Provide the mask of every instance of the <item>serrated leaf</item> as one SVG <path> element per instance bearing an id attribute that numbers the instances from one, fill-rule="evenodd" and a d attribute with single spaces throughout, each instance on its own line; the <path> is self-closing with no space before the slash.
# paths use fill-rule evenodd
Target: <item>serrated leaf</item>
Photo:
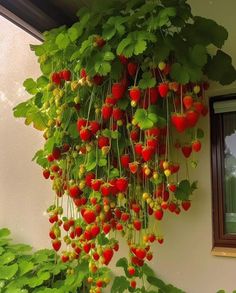
<path id="1" fill-rule="evenodd" d="M 159 12 L 157 17 L 156 20 L 156 25 L 157 27 L 161 27 L 167 25 L 169 22 L 171 17 L 174 17 L 176 14 L 176 8 L 172 7 L 167 7 L 169 8 L 164 8 Z"/>
<path id="2" fill-rule="evenodd" d="M 60 33 L 56 38 L 56 40 L 55 41 L 59 48 L 59 49 L 63 49 L 68 48 L 66 47 L 70 44 L 70 40 L 67 34 L 65 33 Z"/>
<path id="3" fill-rule="evenodd" d="M 124 51 L 125 48 L 131 44 L 132 40 L 129 36 L 123 39 L 122 40 L 119 44 L 117 48 L 117 55 L 122 55 Z"/>
<path id="4" fill-rule="evenodd" d="M 18 266 L 16 263 L 11 265 L 5 266 L 0 266 L 0 279 L 3 280 L 10 280 L 15 275 L 18 270 Z"/>
<path id="5" fill-rule="evenodd" d="M 27 100 L 29 101 L 23 102 L 19 104 L 15 107 L 13 109 L 13 113 L 14 117 L 18 118 L 22 117 L 26 117 L 26 116 L 28 112 L 31 108 L 32 107 L 31 102 L 31 100 Z"/>
<path id="6" fill-rule="evenodd" d="M 102 167 L 107 166 L 107 160 L 105 159 L 100 159 L 98 163 L 99 166 Z"/>
<path id="7" fill-rule="evenodd" d="M 147 42 L 146 41 L 141 39 L 142 40 L 137 40 L 137 41 L 134 47 L 134 54 L 137 55 L 141 54 L 142 53 L 146 50 L 147 46 Z"/>
<path id="8" fill-rule="evenodd" d="M 37 83 L 31 78 L 29 78 L 25 80 L 23 84 L 23 87 L 24 85 L 26 91 L 31 94 L 36 94 L 37 90 Z"/>
<path id="9" fill-rule="evenodd" d="M 136 111 L 134 117 L 134 118 L 137 122 L 141 122 L 147 118 L 147 111 L 143 109 L 139 109 L 137 110 Z"/>
<path id="10" fill-rule="evenodd" d="M 154 124 L 157 123 L 158 119 L 158 116 L 154 113 L 149 113 L 148 115 L 148 119 L 152 121 Z"/>
<path id="11" fill-rule="evenodd" d="M 210 56 L 204 70 L 209 79 L 216 81 L 218 81 L 223 85 L 229 84 L 233 82 L 236 78 L 236 71 L 234 67 L 232 65 L 232 58 L 224 52 L 220 50 L 218 50 L 216 54 L 211 59 Z"/>
<path id="12" fill-rule="evenodd" d="M 33 262 L 24 260 L 20 260 L 22 261 L 19 261 L 19 276 L 22 276 L 32 270 L 33 270 L 34 266 Z"/>
<path id="13" fill-rule="evenodd" d="M 114 60 L 115 56 L 112 52 L 106 51 L 104 54 L 103 60 L 104 59 L 105 61 L 109 61 Z"/>
<path id="14" fill-rule="evenodd" d="M 124 257 L 120 259 L 116 262 L 116 267 L 121 267 L 125 269 L 129 268 L 128 267 L 128 263 L 126 258 Z"/>
<path id="15" fill-rule="evenodd" d="M 190 59 L 194 65 L 201 66 L 201 67 L 206 64 L 207 60 L 207 54 L 206 47 L 202 45 L 197 44 L 192 48 L 190 50 Z"/>
<path id="16" fill-rule="evenodd" d="M 143 130 L 149 129 L 153 127 L 154 125 L 154 124 L 151 120 L 147 119 L 145 120 L 144 120 L 140 122 L 139 123 L 139 127 Z"/>
<path id="17" fill-rule="evenodd" d="M 145 274 L 147 276 L 155 276 L 155 273 L 152 268 L 145 263 L 142 268 L 143 274 Z"/>

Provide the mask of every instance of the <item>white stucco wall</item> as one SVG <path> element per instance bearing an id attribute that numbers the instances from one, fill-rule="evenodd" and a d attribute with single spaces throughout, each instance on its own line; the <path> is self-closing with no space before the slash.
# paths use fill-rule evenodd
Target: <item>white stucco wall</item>
<path id="1" fill-rule="evenodd" d="M 0 16 L 0 138 L 0 227 L 9 227 L 17 241 L 27 242 L 38 248 L 50 244 L 47 238 L 48 224 L 47 219 L 42 214 L 49 204 L 52 194 L 49 188 L 49 184 L 45 183 L 41 176 L 41 169 L 31 160 L 34 154 L 40 147 L 43 141 L 41 134 L 31 127 L 26 127 L 22 119 L 14 119 L 12 111 L 13 106 L 26 99 L 28 96 L 22 85 L 24 80 L 29 77 L 37 77 L 40 73 L 38 64 L 33 52 L 30 51 L 29 44 L 38 42 L 37 40 L 7 20 Z"/>
<path id="2" fill-rule="evenodd" d="M 23 90 L 21 85 L 24 79 L 30 76 L 38 76 L 39 72 L 36 60 L 28 45 L 32 43 L 38 43 L 35 39 L 0 17 L 0 98 L 0 135 L 1 139 L 0 156 L 0 226 L 10 227 L 16 240 L 30 243 L 36 248 L 48 246 L 49 242 L 47 235 L 48 231 L 48 225 L 47 218 L 42 214 L 51 201 L 50 185 L 42 179 L 40 169 L 31 159 L 35 151 L 41 146 L 42 140 L 40 133 L 29 127 L 24 126 L 22 121 L 13 119 L 11 107 L 27 97 Z M 165 244 L 154 248 L 155 257 L 151 264 L 158 275 L 165 280 L 174 284 L 189 293 L 213 293 L 222 288 L 230 292 L 236 288 L 236 258 L 217 257 L 211 256 L 212 240 L 211 200 L 210 161 L 209 126 L 209 118 L 204 118 L 201 125 L 205 131 L 205 136 L 199 165 L 192 175 L 192 179 L 198 178 L 199 184 L 199 190 L 195 193 L 192 207 L 188 213 L 178 216 L 166 215 L 163 224 L 163 231 L 165 235 Z M 225 49 L 233 57 L 234 65 L 236 65 L 236 33 L 234 22 L 236 7 L 236 0 L 214 0 L 210 1 L 200 0 L 190 0 L 193 9 L 193 13 L 214 19 L 228 29 L 229 37 Z M 223 88 L 214 84 L 209 92 L 209 95 L 222 94 L 228 92 L 236 92 L 236 85 L 227 86 Z M 115 271 L 114 265 L 119 256 L 112 262 L 112 266 Z M 126 246 L 122 245 L 122 257 Z"/>

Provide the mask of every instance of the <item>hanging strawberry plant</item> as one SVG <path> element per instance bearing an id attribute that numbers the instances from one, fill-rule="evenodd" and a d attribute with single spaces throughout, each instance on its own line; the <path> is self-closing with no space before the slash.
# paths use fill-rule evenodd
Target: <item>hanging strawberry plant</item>
<path id="1" fill-rule="evenodd" d="M 236 72 L 231 63 L 231 58 L 220 49 L 227 38 L 227 31 L 215 22 L 206 18 L 192 16 L 190 7 L 185 0 L 135 1 L 102 1 L 88 9 L 83 7 L 78 13 L 79 21 L 69 28 L 61 27 L 45 33 L 45 41 L 40 45 L 31 45 L 32 49 L 38 57 L 42 74 L 36 81 L 30 78 L 24 82 L 25 89 L 33 96 L 13 109 L 15 117 L 24 117 L 27 125 L 32 123 L 35 128 L 43 132 L 45 144 L 35 155 L 34 159 L 43 169 L 43 177 L 51 179 L 55 194 L 52 205 L 48 208 L 49 220 L 52 225 L 49 234 L 54 250 L 60 250 L 63 242 L 67 245 L 62 248 L 61 258 L 65 262 L 76 258 L 89 260 L 91 292 L 100 292 L 107 282 L 92 276 L 102 265 L 109 265 L 114 254 L 119 248 L 118 238 L 121 234 L 130 247 L 128 257 L 130 282 L 133 291 L 138 268 L 153 258 L 150 246 L 153 242 L 163 243 L 163 236 L 160 232 L 159 226 L 166 213 L 171 212 L 177 214 L 190 208 L 192 193 L 197 187 L 197 182 L 190 179 L 190 168 L 197 165 L 194 153 L 201 151 L 201 139 L 205 133 L 198 127 L 198 120 L 208 114 L 205 92 L 208 88 L 208 78 L 229 85 L 236 77 Z M 185 159 L 185 163 L 181 165 L 181 157 Z M 207 50 L 211 44 L 211 51 Z"/>

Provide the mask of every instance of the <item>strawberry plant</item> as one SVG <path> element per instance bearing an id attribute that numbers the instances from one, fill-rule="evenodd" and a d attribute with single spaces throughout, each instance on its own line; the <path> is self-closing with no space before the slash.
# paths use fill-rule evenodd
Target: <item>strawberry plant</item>
<path id="1" fill-rule="evenodd" d="M 208 80 L 218 81 L 222 84 L 228 84 L 236 79 L 236 72 L 231 63 L 231 58 L 221 49 L 228 36 L 227 31 L 215 21 L 192 15 L 190 6 L 183 0 L 144 1 L 140 0 L 126 1 L 105 1 L 94 3 L 92 7 L 80 9 L 77 22 L 69 28 L 64 26 L 44 33 L 44 43 L 31 46 L 39 61 L 42 74 L 37 80 L 27 79 L 23 84 L 32 97 L 14 108 L 14 117 L 24 117 L 26 126 L 32 124 L 36 129 L 43 132 L 45 143 L 33 158 L 42 168 L 43 177 L 51 181 L 55 195 L 52 205 L 47 209 L 51 228 L 49 233 L 54 251 L 62 250 L 61 255 L 63 263 L 77 259 L 88 259 L 90 273 L 95 275 L 98 269 L 109 264 L 114 254 L 119 248 L 118 240 L 120 233 L 129 245 L 128 263 L 136 270 L 152 259 L 149 249 L 153 241 L 163 244 L 163 237 L 159 227 L 168 212 L 179 214 L 188 210 L 191 205 L 192 195 L 198 183 L 190 178 L 190 168 L 197 166 L 196 156 L 202 147 L 203 130 L 198 127 L 198 120 L 206 116 L 208 111 L 205 93 L 209 86 Z M 100 292 L 106 283 L 93 276 L 91 292 Z M 154 217 L 155 225 L 150 225 L 150 217 Z M 208 50 L 210 44 L 214 50 Z M 131 287 L 135 287 L 135 281 Z"/>
<path id="2" fill-rule="evenodd" d="M 28 245 L 24 244 L 15 244 L 9 239 L 10 231 L 4 227 L 0 232 L 0 292 L 16 293 L 21 292 L 25 293 L 30 292 L 50 292 L 61 293 L 66 292 L 70 293 L 83 292 L 88 292 L 90 286 L 89 281 L 90 279 L 88 267 L 88 262 L 85 260 L 75 260 L 72 262 L 65 262 L 65 256 L 61 260 L 57 260 L 58 257 L 53 250 L 45 249 L 32 252 L 32 248 Z M 100 279 L 104 281 L 108 278 L 110 273 L 108 269 L 106 268 L 97 273 Z"/>

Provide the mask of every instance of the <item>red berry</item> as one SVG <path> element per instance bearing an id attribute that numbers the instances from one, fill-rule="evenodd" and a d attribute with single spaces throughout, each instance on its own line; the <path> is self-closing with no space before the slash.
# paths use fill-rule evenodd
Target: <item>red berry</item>
<path id="1" fill-rule="evenodd" d="M 100 149 L 104 147 L 105 146 L 109 146 L 110 145 L 109 138 L 104 136 L 100 136 L 98 139 L 98 146 Z"/>
<path id="2" fill-rule="evenodd" d="M 187 127 L 192 128 L 190 127 L 195 127 L 196 123 L 197 124 L 199 117 L 199 113 L 196 112 L 196 111 L 190 110 L 192 111 L 187 111 L 186 114 L 186 119 Z"/>
<path id="3" fill-rule="evenodd" d="M 100 124 L 96 121 L 90 121 L 89 123 L 90 129 L 93 135 L 94 134 L 95 135 L 100 129 Z"/>
<path id="4" fill-rule="evenodd" d="M 149 147 L 144 147 L 142 150 L 142 157 L 145 162 L 149 161 L 149 159 L 150 161 L 152 157 L 154 153 L 154 152 L 153 148 Z"/>
<path id="5" fill-rule="evenodd" d="M 158 86 L 158 90 L 161 97 L 164 98 L 167 96 L 169 89 L 168 84 L 166 83 L 162 83 Z"/>
<path id="6" fill-rule="evenodd" d="M 53 72 L 55 73 L 53 73 L 51 78 L 54 83 L 58 85 L 62 84 L 61 83 L 61 79 L 59 73 Z"/>
<path id="7" fill-rule="evenodd" d="M 140 220 L 137 219 L 133 221 L 133 225 L 136 230 L 139 231 L 141 230 L 142 226 L 142 224 Z"/>
<path id="8" fill-rule="evenodd" d="M 111 229 L 111 225 L 107 223 L 104 223 L 103 226 L 103 231 L 106 235 L 107 234 L 109 233 Z"/>
<path id="9" fill-rule="evenodd" d="M 123 115 L 124 112 L 120 109 L 118 108 L 113 108 L 113 110 L 112 114 L 113 118 L 115 121 L 120 120 L 122 119 Z"/>
<path id="10" fill-rule="evenodd" d="M 137 248 L 134 253 L 137 257 L 139 259 L 143 260 L 146 256 L 147 253 L 145 249 L 139 248 Z"/>
<path id="11" fill-rule="evenodd" d="M 114 250 L 110 248 L 106 248 L 103 252 L 104 264 L 107 265 L 109 264 L 112 258 L 114 253 L 113 251 Z"/>
<path id="12" fill-rule="evenodd" d="M 113 110 L 110 104 L 104 104 L 101 111 L 103 120 L 109 120 L 111 117 Z"/>
<path id="13" fill-rule="evenodd" d="M 183 201 L 182 202 L 182 207 L 186 212 L 191 206 L 191 201 L 189 200 L 185 200 Z"/>
<path id="14" fill-rule="evenodd" d="M 45 179 L 48 179 L 50 176 L 50 171 L 47 169 L 46 168 L 43 172 L 43 175 Z"/>
<path id="15" fill-rule="evenodd" d="M 130 286 L 134 289 L 136 288 L 136 282 L 137 281 L 133 280 L 130 282 Z"/>
<path id="16" fill-rule="evenodd" d="M 82 141 L 86 141 L 85 142 L 90 140 L 92 135 L 91 131 L 87 128 L 83 127 L 82 126 L 82 130 L 81 128 L 79 135 L 80 133 L 80 137 Z"/>
<path id="17" fill-rule="evenodd" d="M 70 81 L 71 79 L 71 71 L 69 70 L 65 70 L 67 69 L 63 70 L 61 73 L 62 77 L 65 81 Z"/>
<path id="18" fill-rule="evenodd" d="M 88 224 L 90 224 L 94 222 L 95 222 L 96 218 L 95 212 L 92 210 L 85 210 L 82 216 L 83 216 L 84 221 Z"/>
<path id="19" fill-rule="evenodd" d="M 158 220 L 162 220 L 163 216 L 163 212 L 160 208 L 160 210 L 156 210 L 154 213 L 154 217 Z"/>
<path id="20" fill-rule="evenodd" d="M 54 147 L 53 152 L 52 150 L 52 155 L 54 159 L 54 160 L 58 160 L 61 156 L 61 151 L 58 147 Z"/>
<path id="21" fill-rule="evenodd" d="M 177 113 L 173 113 L 171 116 L 171 121 L 173 125 L 176 129 L 180 133 L 185 131 L 187 127 L 187 122 L 186 115 L 184 114 Z"/>
<path id="22" fill-rule="evenodd" d="M 120 161 L 123 168 L 128 168 L 129 166 L 130 161 L 130 157 L 129 154 L 125 154 L 121 156 Z"/>
<path id="23" fill-rule="evenodd" d="M 201 142 L 198 140 L 196 140 L 192 142 L 192 150 L 196 152 L 199 152 L 201 149 Z"/>
<path id="24" fill-rule="evenodd" d="M 192 146 L 190 145 L 185 145 L 184 147 L 183 145 L 181 149 L 184 156 L 186 158 L 190 157 L 190 156 L 192 152 Z"/>
<path id="25" fill-rule="evenodd" d="M 116 185 L 117 189 L 121 192 L 125 192 L 128 186 L 128 182 L 127 178 L 121 177 L 123 178 L 118 178 L 116 181 Z"/>
<path id="26" fill-rule="evenodd" d="M 82 118 L 81 118 L 77 120 L 77 129 L 79 133 L 80 131 L 82 128 L 82 127 L 86 127 L 87 122 L 88 121 Z"/>
<path id="27" fill-rule="evenodd" d="M 125 91 L 125 88 L 123 84 L 121 83 L 116 83 L 112 85 L 112 93 L 113 97 L 117 100 L 121 99 L 124 95 Z"/>
<path id="28" fill-rule="evenodd" d="M 132 101 L 139 102 L 139 101 L 141 97 L 141 90 L 137 87 L 132 87 L 129 92 L 130 97 Z"/>
<path id="29" fill-rule="evenodd" d="M 61 245 L 61 241 L 57 239 L 56 239 L 52 241 L 52 246 L 55 251 L 58 251 L 60 249 Z"/>
<path id="30" fill-rule="evenodd" d="M 135 76 L 137 71 L 138 65 L 136 63 L 130 62 L 129 64 L 128 62 L 127 68 L 129 75 L 133 77 Z"/>
<path id="31" fill-rule="evenodd" d="M 188 96 L 184 96 L 183 101 L 183 103 L 186 109 L 190 109 L 191 108 L 193 104 L 193 100 L 192 96 L 186 95 Z"/>
<path id="32" fill-rule="evenodd" d="M 75 198 L 79 196 L 83 193 L 77 185 L 73 185 L 75 186 L 71 186 L 69 189 L 69 193 L 72 198 Z"/>

